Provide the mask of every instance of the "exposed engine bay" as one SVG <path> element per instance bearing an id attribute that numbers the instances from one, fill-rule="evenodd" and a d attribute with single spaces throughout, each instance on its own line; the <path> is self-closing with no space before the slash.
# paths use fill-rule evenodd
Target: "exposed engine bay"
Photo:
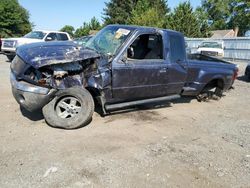
<path id="1" fill-rule="evenodd" d="M 66 56 L 65 54 L 62 61 L 60 55 L 63 51 L 56 52 L 51 57 L 51 52 L 47 48 L 48 53 L 42 57 L 41 56 L 34 57 L 30 59 L 29 63 L 25 62 L 25 57 L 16 56 L 11 65 L 11 69 L 17 78 L 17 80 L 22 80 L 35 85 L 43 87 L 57 89 L 59 90 L 76 86 L 84 87 L 88 87 L 89 85 L 94 86 L 99 89 L 105 87 L 105 82 L 102 78 L 102 76 L 105 76 L 105 72 L 107 72 L 107 66 L 101 66 L 109 64 L 107 59 L 92 51 L 87 49 L 81 49 L 73 48 L 67 51 Z M 84 56 L 80 55 L 80 54 L 84 53 Z M 22 52 L 17 53 L 22 55 Z"/>
<path id="2" fill-rule="evenodd" d="M 99 72 L 97 72 L 96 59 L 91 59 L 89 60 L 84 60 L 84 62 L 75 62 L 64 64 L 51 65 L 43 67 L 37 70 L 36 69 L 32 67 L 28 68 L 26 72 L 24 72 L 24 79 L 26 79 L 26 81 L 30 81 L 34 82 L 40 86 L 46 87 L 50 87 L 56 89 L 63 89 L 74 86 L 82 86 L 86 87 L 87 85 L 85 78 L 85 76 L 87 76 L 89 72 L 97 74 Z"/>

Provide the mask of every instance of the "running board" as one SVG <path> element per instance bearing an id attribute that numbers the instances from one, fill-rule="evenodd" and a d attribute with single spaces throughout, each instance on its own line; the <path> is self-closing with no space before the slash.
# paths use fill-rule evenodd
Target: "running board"
<path id="1" fill-rule="evenodd" d="M 183 91 L 186 92 L 193 91 L 197 91 L 197 89 L 196 88 L 188 87 L 183 87 Z"/>
<path id="2" fill-rule="evenodd" d="M 157 98 L 148 99 L 142 100 L 134 101 L 122 103 L 117 104 L 105 105 L 105 109 L 108 111 L 116 110 L 128 107 L 140 105 L 145 104 L 151 103 L 164 101 L 168 101 L 177 99 L 181 97 L 180 95 L 172 95 L 170 96 L 163 97 Z"/>

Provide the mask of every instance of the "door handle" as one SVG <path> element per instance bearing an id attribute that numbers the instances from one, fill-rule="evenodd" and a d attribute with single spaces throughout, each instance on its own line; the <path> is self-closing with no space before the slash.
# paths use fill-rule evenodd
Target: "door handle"
<path id="1" fill-rule="evenodd" d="M 159 72 L 162 73 L 166 73 L 167 72 L 167 68 L 162 68 L 162 70 L 161 68 Z"/>
<path id="2" fill-rule="evenodd" d="M 176 63 L 184 69 L 188 68 L 187 67 L 184 63 L 183 61 L 179 60 L 177 60 Z"/>

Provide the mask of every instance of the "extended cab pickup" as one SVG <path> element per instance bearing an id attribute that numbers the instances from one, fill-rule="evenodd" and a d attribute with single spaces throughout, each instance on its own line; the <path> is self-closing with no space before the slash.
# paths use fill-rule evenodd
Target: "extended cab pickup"
<path id="1" fill-rule="evenodd" d="M 143 27 L 116 25 L 112 25 L 104 28 L 95 36 L 87 42 L 86 47 L 80 48 L 72 42 L 62 42 L 40 43 L 21 46 L 17 51 L 17 55 L 11 65 L 11 79 L 13 95 L 20 105 L 30 111 L 41 109 L 48 124 L 54 127 L 58 127 L 68 129 L 77 128 L 86 124 L 90 121 L 94 111 L 95 104 L 99 104 L 102 108 L 104 114 L 114 110 L 151 102 L 175 99 L 183 95 L 193 96 L 197 96 L 199 100 L 206 100 L 210 98 L 219 99 L 223 92 L 231 88 L 237 75 L 238 68 L 233 64 L 199 54 L 191 55 L 188 61 L 186 54 L 184 37 L 181 33 L 169 30 Z"/>

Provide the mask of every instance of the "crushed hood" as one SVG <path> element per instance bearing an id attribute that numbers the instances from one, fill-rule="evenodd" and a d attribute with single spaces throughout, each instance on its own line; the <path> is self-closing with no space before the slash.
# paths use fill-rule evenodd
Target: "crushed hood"
<path id="1" fill-rule="evenodd" d="M 44 42 L 40 43 L 36 43 L 20 46 L 17 50 L 17 54 L 22 60 L 31 65 L 35 68 L 39 68 L 50 65 L 57 64 L 72 63 L 70 62 L 82 61 L 88 59 L 95 58 L 99 58 L 101 54 L 99 54 L 93 50 L 84 48 L 79 48 L 75 43 L 71 42 Z"/>

